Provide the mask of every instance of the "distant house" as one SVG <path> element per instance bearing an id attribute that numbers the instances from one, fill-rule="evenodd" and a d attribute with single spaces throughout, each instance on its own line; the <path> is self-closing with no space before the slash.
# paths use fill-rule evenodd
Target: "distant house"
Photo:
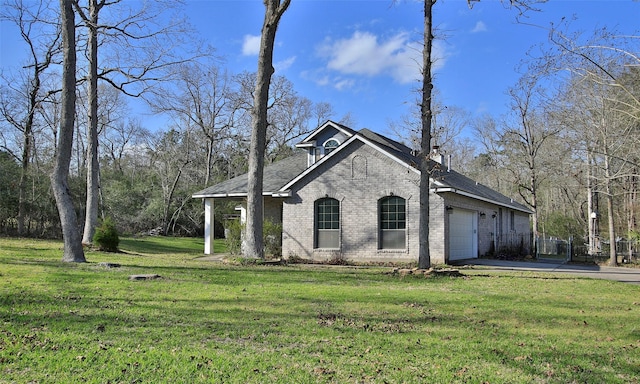
<path id="1" fill-rule="evenodd" d="M 420 172 L 417 167 L 419 160 L 407 146 L 366 129 L 356 131 L 328 120 L 296 146 L 305 151 L 264 168 L 263 192 L 265 206 L 264 217 L 282 224 L 282 253 L 285 258 L 293 256 L 316 260 L 326 260 L 334 258 L 365 262 L 418 261 L 419 191 Z M 530 245 L 529 209 L 492 189 L 475 182 L 450 168 L 440 153 L 434 152 L 431 160 L 436 169 L 431 179 L 430 198 L 430 248 L 431 262 L 437 264 L 482 256 L 508 246 L 528 253 Z M 205 254 L 213 253 L 213 210 L 215 201 L 233 199 L 238 201 L 242 215 L 246 207 L 247 175 L 242 175 L 195 193 L 192 197 L 205 199 Z"/>

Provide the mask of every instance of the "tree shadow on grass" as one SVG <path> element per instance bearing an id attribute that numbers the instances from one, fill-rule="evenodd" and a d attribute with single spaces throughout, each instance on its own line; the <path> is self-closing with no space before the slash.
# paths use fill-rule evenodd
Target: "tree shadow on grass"
<path id="1" fill-rule="evenodd" d="M 176 253 L 197 254 L 201 254 L 204 248 L 204 244 L 203 240 L 198 240 L 192 239 L 194 243 L 198 245 L 198 249 L 186 246 L 167 244 L 167 241 L 163 241 L 163 238 L 138 238 L 134 239 L 121 239 L 120 244 L 121 252 L 129 254 L 159 254 Z"/>

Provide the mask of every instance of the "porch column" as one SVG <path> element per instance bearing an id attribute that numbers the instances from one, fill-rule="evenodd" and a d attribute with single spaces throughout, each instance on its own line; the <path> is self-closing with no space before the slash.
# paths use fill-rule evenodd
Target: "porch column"
<path id="1" fill-rule="evenodd" d="M 214 198 L 206 198 L 204 202 L 205 208 L 205 218 L 204 241 L 204 254 L 210 255 L 214 253 Z"/>

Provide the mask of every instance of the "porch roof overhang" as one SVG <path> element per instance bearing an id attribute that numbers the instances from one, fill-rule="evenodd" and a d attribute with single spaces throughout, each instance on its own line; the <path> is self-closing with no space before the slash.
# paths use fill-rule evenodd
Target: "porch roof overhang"
<path id="1" fill-rule="evenodd" d="M 193 194 L 192 198 L 203 198 L 223 199 L 227 198 L 231 199 L 235 199 L 247 197 L 247 193 L 241 192 L 243 193 L 224 193 L 202 194 Z M 263 197 L 284 198 L 292 196 L 291 190 L 285 190 L 287 191 L 265 192 L 262 193 Z"/>
<path id="2" fill-rule="evenodd" d="M 262 195 L 277 198 L 283 198 L 291 196 L 291 190 L 281 187 L 306 169 L 307 163 L 307 154 L 302 151 L 294 155 L 265 167 L 263 175 L 262 191 Z M 243 198 L 248 195 L 248 174 L 244 174 L 191 194 L 193 198 L 221 198 L 237 199 Z"/>

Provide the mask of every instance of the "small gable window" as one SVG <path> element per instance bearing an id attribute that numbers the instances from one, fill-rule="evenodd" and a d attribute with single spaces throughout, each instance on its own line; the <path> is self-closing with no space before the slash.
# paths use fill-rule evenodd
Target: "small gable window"
<path id="1" fill-rule="evenodd" d="M 340 143 L 335 139 L 330 139 L 326 141 L 323 146 L 325 155 L 327 155 L 332 151 L 339 146 Z"/>
<path id="2" fill-rule="evenodd" d="M 388 196 L 379 200 L 379 249 L 406 249 L 406 200 L 397 196 Z"/>
<path id="3" fill-rule="evenodd" d="M 326 248 L 335 249 L 339 248 L 340 228 L 340 206 L 338 200 L 331 198 L 322 198 L 315 202 L 315 236 L 314 242 L 315 248 Z"/>

